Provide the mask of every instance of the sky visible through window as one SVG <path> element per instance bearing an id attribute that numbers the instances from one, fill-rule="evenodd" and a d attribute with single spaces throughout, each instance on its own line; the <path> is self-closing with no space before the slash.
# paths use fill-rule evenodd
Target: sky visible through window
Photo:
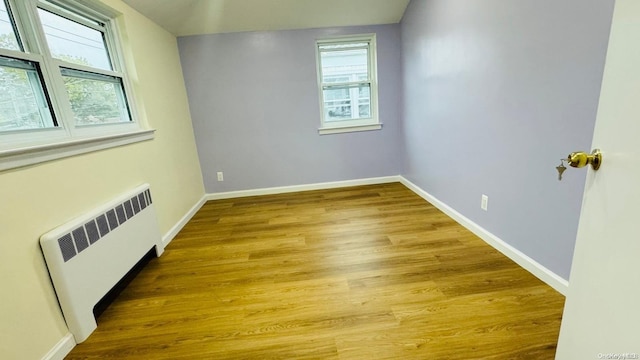
<path id="1" fill-rule="evenodd" d="M 54 14 L 45 10 L 39 9 L 39 13 L 45 32 L 49 48 L 53 56 L 59 59 L 82 65 L 85 65 L 106 70 L 112 70 L 105 44 L 101 32 Z"/>

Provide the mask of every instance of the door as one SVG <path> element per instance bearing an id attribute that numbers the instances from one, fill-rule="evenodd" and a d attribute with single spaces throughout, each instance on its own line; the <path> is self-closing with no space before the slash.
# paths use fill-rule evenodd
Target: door
<path id="1" fill-rule="evenodd" d="M 603 163 L 597 172 L 589 168 L 587 178 L 571 274 L 561 329 L 556 359 L 640 359 L 640 0 L 616 0 L 611 33 L 593 141 L 593 147 L 602 149 Z"/>

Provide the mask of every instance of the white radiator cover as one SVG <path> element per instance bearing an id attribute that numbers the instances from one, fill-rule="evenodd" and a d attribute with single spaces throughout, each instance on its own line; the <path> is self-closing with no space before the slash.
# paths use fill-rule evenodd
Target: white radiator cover
<path id="1" fill-rule="evenodd" d="M 83 342 L 98 327 L 92 311 L 97 302 L 150 250 L 155 247 L 156 255 L 160 256 L 164 250 L 155 210 L 148 184 L 144 184 L 104 205 L 94 209 L 80 217 L 62 225 L 41 236 L 40 243 L 66 323 L 77 344 Z"/>

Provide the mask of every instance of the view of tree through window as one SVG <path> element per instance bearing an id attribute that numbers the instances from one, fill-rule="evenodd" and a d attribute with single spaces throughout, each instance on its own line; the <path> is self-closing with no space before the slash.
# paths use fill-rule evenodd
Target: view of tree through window
<path id="1" fill-rule="evenodd" d="M 75 120 L 77 125 L 87 125 L 130 121 L 130 117 L 125 102 L 120 79 L 114 77 L 90 75 L 77 70 L 63 69 L 62 73 L 65 86 L 68 94 Z"/>
<path id="2" fill-rule="evenodd" d="M 12 23 L 11 19 L 4 0 L 0 0 L 0 48 L 8 49 L 13 50 L 20 50 L 20 48 Z"/>
<path id="3" fill-rule="evenodd" d="M 44 96 L 43 89 L 38 70 L 35 64 L 25 61 L 0 57 L 0 131 L 8 131 L 47 128 L 55 126 L 48 104 Z M 11 34 L 1 34 L 0 39 L 0 48 L 10 48 L 16 38 Z"/>
<path id="4" fill-rule="evenodd" d="M 0 131 L 9 131 L 31 129 L 37 129 L 56 126 L 54 122 L 45 99 L 38 69 L 36 63 L 4 57 L 0 57 Z M 4 0 L 0 0 L 0 48 L 17 51 L 22 50 L 15 32 L 13 23 Z"/>

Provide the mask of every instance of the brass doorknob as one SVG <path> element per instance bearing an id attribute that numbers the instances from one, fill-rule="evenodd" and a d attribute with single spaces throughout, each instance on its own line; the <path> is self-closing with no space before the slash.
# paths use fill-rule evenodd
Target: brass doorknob
<path id="1" fill-rule="evenodd" d="M 602 155 L 600 149 L 594 149 L 592 153 L 588 154 L 584 152 L 573 152 L 568 155 L 567 161 L 569 165 L 576 168 L 580 168 L 590 164 L 594 170 L 598 170 L 602 161 Z"/>

